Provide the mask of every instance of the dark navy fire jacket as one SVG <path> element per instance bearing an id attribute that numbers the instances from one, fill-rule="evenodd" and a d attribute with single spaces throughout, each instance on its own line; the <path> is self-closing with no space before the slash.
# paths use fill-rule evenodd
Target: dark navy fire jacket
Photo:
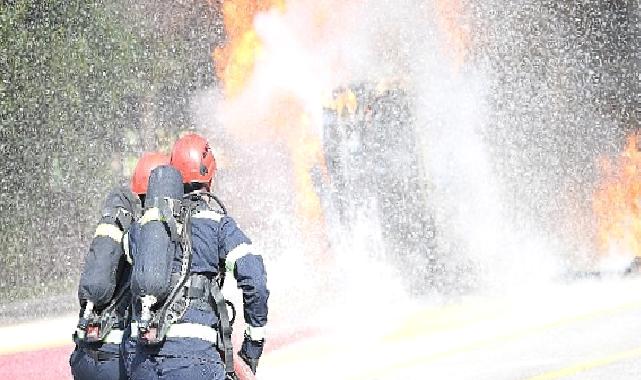
<path id="1" fill-rule="evenodd" d="M 243 313 L 246 326 L 246 333 L 254 340 L 260 340 L 264 338 L 267 321 L 269 292 L 266 282 L 266 272 L 262 257 L 254 248 L 251 241 L 238 226 L 234 219 L 210 208 L 205 202 L 199 202 L 191 219 L 192 243 L 192 262 L 190 270 L 191 274 L 200 274 L 213 278 L 223 271 L 233 274 L 243 295 Z M 211 308 L 208 309 L 189 307 L 178 323 L 196 323 L 211 326 L 217 324 L 217 317 Z M 135 262 L 140 231 L 140 224 L 135 222 L 129 232 L 128 243 L 128 251 L 131 260 Z M 181 257 L 175 257 L 172 271 L 180 272 Z M 221 263 L 226 267 L 221 269 Z"/>

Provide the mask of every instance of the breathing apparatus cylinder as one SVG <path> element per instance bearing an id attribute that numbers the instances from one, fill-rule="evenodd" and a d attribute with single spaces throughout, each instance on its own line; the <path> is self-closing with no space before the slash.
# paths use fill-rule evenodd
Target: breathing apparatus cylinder
<path id="1" fill-rule="evenodd" d="M 178 170 L 170 166 L 160 166 L 152 171 L 149 180 L 144 214 L 140 220 L 140 231 L 139 240 L 136 244 L 131 287 L 132 295 L 140 300 L 143 307 L 142 314 L 147 320 L 150 316 L 150 309 L 157 303 L 162 303 L 170 293 L 172 286 L 172 271 L 175 260 L 181 257 L 181 248 L 179 235 L 180 225 L 176 219 L 180 214 L 183 187 L 182 178 Z"/>
<path id="2" fill-rule="evenodd" d="M 109 193 L 106 199 L 101 218 L 90 246 L 89 251 L 85 257 L 85 263 L 81 274 L 78 294 L 81 301 L 89 301 L 99 309 L 110 302 L 118 285 L 119 277 L 122 272 L 126 261 L 123 250 L 122 241 L 124 234 L 135 217 L 138 211 L 135 195 L 125 188 L 116 188 Z"/>

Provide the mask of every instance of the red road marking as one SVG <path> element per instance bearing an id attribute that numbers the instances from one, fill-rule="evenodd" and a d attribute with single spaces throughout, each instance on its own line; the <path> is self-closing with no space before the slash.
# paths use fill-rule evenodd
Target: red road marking
<path id="1" fill-rule="evenodd" d="M 310 328 L 302 330 L 293 331 L 288 334 L 283 334 L 276 336 L 268 338 L 265 345 L 265 352 L 268 352 L 277 350 L 295 342 L 311 338 L 320 334 L 320 329 Z"/>
<path id="2" fill-rule="evenodd" d="M 68 346 L 0 355 L 0 380 L 38 380 L 42 379 L 53 380 L 72 380 L 69 365 L 69 357 L 73 349 L 73 345 L 66 345 Z M 319 331 L 312 329 L 291 332 L 291 334 L 276 336 L 268 340 L 265 348 L 265 352 L 277 350 L 291 343 L 318 335 Z M 236 366 L 240 376 L 244 379 L 249 380 L 255 379 L 245 368 Z M 240 339 L 236 339 L 235 347 L 240 347 Z"/>
<path id="3" fill-rule="evenodd" d="M 0 355 L 0 380 L 33 380 L 37 379 L 62 380 L 72 380 L 68 359 L 73 349 L 73 346 L 60 347 L 5 355 Z"/>

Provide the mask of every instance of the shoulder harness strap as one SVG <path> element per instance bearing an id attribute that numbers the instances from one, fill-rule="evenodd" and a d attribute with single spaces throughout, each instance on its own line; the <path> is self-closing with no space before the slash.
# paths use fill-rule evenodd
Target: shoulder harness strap
<path id="1" fill-rule="evenodd" d="M 180 213 L 180 218 L 183 224 L 182 230 L 179 237 L 179 231 L 171 231 L 176 237 L 176 241 L 180 241 L 182 248 L 182 257 L 180 277 L 172 289 L 170 294 L 161 308 L 158 313 L 160 329 L 159 334 L 159 338 L 164 338 L 170 326 L 180 318 L 188 306 L 188 300 L 184 300 L 184 289 L 189 278 L 193 254 L 192 250 L 191 231 L 191 205 L 187 201 Z M 173 215 L 170 217 L 175 221 Z"/>
<path id="2" fill-rule="evenodd" d="M 225 370 L 228 377 L 234 378 L 235 375 L 233 361 L 233 346 L 231 341 L 232 331 L 232 326 L 227 309 L 226 302 L 217 282 L 214 279 L 211 283 L 211 297 L 218 313 L 219 321 L 219 330 L 221 346 L 220 348 L 223 352 L 223 359 L 225 366 Z"/>

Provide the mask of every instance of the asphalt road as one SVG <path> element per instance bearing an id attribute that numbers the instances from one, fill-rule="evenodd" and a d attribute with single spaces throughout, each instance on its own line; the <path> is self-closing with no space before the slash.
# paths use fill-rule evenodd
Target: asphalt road
<path id="1" fill-rule="evenodd" d="M 354 325 L 339 334 L 318 337 L 283 348 L 266 357 L 262 364 L 262 379 L 293 379 L 303 372 L 306 379 L 351 379 L 358 380 L 407 379 L 465 379 L 482 380 L 520 379 L 527 380 L 574 379 L 641 379 L 641 281 L 637 279 L 620 280 L 588 281 L 567 285 L 554 285 L 508 296 L 476 296 L 449 305 L 418 308 L 382 325 L 378 324 L 365 328 Z M 344 337 L 350 330 L 355 332 L 352 339 Z"/>
<path id="2" fill-rule="evenodd" d="M 323 326 L 320 319 L 304 318 L 314 321 L 308 330 L 291 331 L 284 326 L 274 328 L 272 341 L 260 363 L 258 379 L 352 379 L 357 380 L 410 379 L 514 379 L 533 380 L 566 379 L 641 379 L 641 279 L 586 281 L 500 295 L 473 296 L 443 305 L 411 305 L 391 317 L 358 324 L 357 314 L 346 318 L 343 324 L 331 322 Z M 73 316 L 0 328 L 0 379 L 69 379 L 66 362 L 70 348 L 68 341 L 69 331 L 73 326 Z M 372 310 L 381 305 L 371 304 Z"/>

